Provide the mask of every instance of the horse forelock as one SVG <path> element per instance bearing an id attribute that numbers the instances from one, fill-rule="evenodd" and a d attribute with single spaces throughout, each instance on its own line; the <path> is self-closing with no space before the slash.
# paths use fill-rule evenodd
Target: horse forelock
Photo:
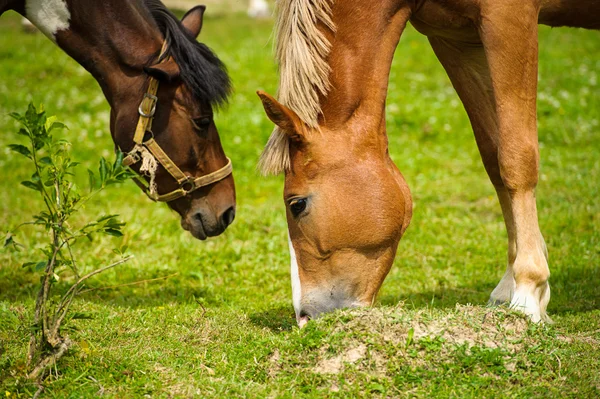
<path id="1" fill-rule="evenodd" d="M 204 44 L 199 42 L 186 30 L 178 19 L 158 0 L 143 0 L 165 38 L 167 45 L 162 57 L 172 57 L 179 67 L 181 79 L 196 100 L 201 102 L 205 101 L 217 107 L 226 103 L 231 90 L 231 83 L 226 68 L 219 58 Z"/>
<path id="2" fill-rule="evenodd" d="M 276 56 L 279 66 L 280 80 L 277 100 L 291 109 L 310 127 L 316 128 L 321 110 L 319 102 L 319 95 L 326 95 L 330 87 L 329 77 L 330 69 L 327 60 L 331 45 L 323 33 L 318 28 L 319 22 L 331 30 L 335 29 L 331 16 L 331 5 L 334 0 L 277 0 L 277 18 L 275 26 L 276 40 Z M 270 137 L 259 161 L 259 168 L 263 174 L 278 174 L 290 168 L 289 139 L 285 133 L 276 127 Z"/>

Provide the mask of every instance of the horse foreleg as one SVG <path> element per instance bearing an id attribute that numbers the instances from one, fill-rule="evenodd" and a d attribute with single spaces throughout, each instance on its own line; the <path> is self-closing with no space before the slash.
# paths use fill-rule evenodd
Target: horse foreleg
<path id="1" fill-rule="evenodd" d="M 515 283 L 510 305 L 527 313 L 533 321 L 547 320 L 546 307 L 550 298 L 548 279 L 550 274 L 547 261 L 546 247 L 538 225 L 535 191 L 538 180 L 539 156 L 537 136 L 536 99 L 537 91 L 537 31 L 538 9 L 535 1 L 509 0 L 502 2 L 486 1 L 481 4 L 480 35 L 486 56 L 495 101 L 498 130 L 494 138 L 497 144 L 499 171 L 504 187 L 499 196 L 505 212 L 512 215 L 516 253 L 511 267 Z M 500 300 L 511 276 L 506 276 L 495 291 Z"/>
<path id="2" fill-rule="evenodd" d="M 520 195 L 522 190 L 532 192 L 536 184 L 516 182 L 508 176 L 506 184 L 502 170 L 507 165 L 500 162 L 500 154 L 507 148 L 501 133 L 501 121 L 506 118 L 504 112 L 499 109 L 487 55 L 482 43 L 468 43 L 454 42 L 437 38 L 430 38 L 430 43 L 449 76 L 462 101 L 469 116 L 484 165 L 489 176 L 496 189 L 503 213 L 508 236 L 508 260 L 506 272 L 500 282 L 491 294 L 490 302 L 495 303 L 509 302 L 531 316 L 535 322 L 545 317 L 545 309 L 549 296 L 549 288 L 540 296 L 534 287 L 528 298 L 521 295 L 529 284 L 523 285 L 523 268 L 547 270 L 546 255 L 540 260 L 531 262 L 522 261 L 528 258 L 532 247 L 535 253 L 536 244 L 541 245 L 545 253 L 545 246 L 538 227 L 534 201 L 533 226 L 527 226 L 527 222 L 520 220 L 522 229 L 518 230 L 518 222 L 513 209 L 519 205 L 514 203 L 512 193 Z M 536 229 L 538 240 L 531 240 L 528 234 L 535 234 Z M 517 284 L 515 269 L 519 274 L 521 286 Z M 537 177 L 537 163 L 536 168 L 528 172 Z M 537 141 L 535 141 L 536 151 L 533 158 L 537 160 Z M 511 190 L 515 185 L 519 186 L 519 190 Z M 537 297 L 537 300 L 529 300 L 530 297 Z M 546 275 L 542 285 L 548 280 Z M 536 130 L 533 134 L 537 140 Z M 523 201 L 518 197 L 518 203 Z"/>
<path id="3" fill-rule="evenodd" d="M 490 303 L 494 304 L 507 303 L 511 301 L 516 285 L 513 272 L 513 265 L 516 258 L 516 244 L 515 223 L 510 202 L 510 197 L 500 174 L 500 169 L 498 161 L 498 122 L 494 94 L 485 52 L 481 43 L 463 43 L 437 38 L 431 36 L 429 40 L 436 55 L 444 67 L 468 114 L 485 168 L 496 190 L 502 210 L 508 237 L 508 254 L 507 267 L 504 275 L 500 282 L 491 294 Z"/>

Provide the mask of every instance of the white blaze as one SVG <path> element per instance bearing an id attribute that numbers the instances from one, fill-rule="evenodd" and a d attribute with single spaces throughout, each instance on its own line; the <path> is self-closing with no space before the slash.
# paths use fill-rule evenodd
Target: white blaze
<path id="1" fill-rule="evenodd" d="M 288 232 L 288 239 L 290 255 L 291 267 L 291 274 L 292 292 L 293 304 L 295 311 L 297 319 L 300 313 L 301 289 L 301 283 L 300 283 L 298 267 L 295 251 L 291 240 Z"/>
<path id="2" fill-rule="evenodd" d="M 68 29 L 70 25 L 69 21 L 71 16 L 66 3 L 66 0 L 26 0 L 26 17 L 49 38 L 53 41 L 55 41 L 55 34 L 59 31 Z"/>

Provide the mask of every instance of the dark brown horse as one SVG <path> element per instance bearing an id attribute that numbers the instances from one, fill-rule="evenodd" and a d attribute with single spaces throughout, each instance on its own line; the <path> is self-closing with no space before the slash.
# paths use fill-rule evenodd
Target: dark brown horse
<path id="1" fill-rule="evenodd" d="M 181 216 L 182 227 L 200 239 L 221 234 L 233 220 L 235 215 L 235 191 L 230 162 L 224 153 L 213 118 L 213 109 L 224 103 L 230 91 L 230 82 L 225 67 L 207 46 L 195 40 L 202 27 L 204 6 L 194 7 L 179 21 L 159 0 L 109 0 L 95 1 L 73 0 L 0 0 L 0 15 L 11 8 L 26 17 L 62 49 L 92 74 L 98 82 L 111 108 L 111 130 L 114 143 L 128 155 L 124 162 L 147 177 L 146 192 L 152 199 L 165 202 Z"/>
<path id="2" fill-rule="evenodd" d="M 385 118 L 385 104 L 391 60 L 407 21 L 428 38 L 466 108 L 485 167 L 498 195 L 508 234 L 508 265 L 503 278 L 491 294 L 491 303 L 507 303 L 529 315 L 534 322 L 548 320 L 546 308 L 550 298 L 549 275 L 546 246 L 538 225 L 535 195 L 539 162 L 536 117 L 538 23 L 554 26 L 569 26 L 600 29 L 600 0 L 383 0 L 370 2 L 361 0 L 280 0 L 277 22 L 277 53 L 280 69 L 279 102 L 264 93 L 259 93 L 269 117 L 277 126 L 263 154 L 261 165 L 266 173 L 285 173 L 284 198 L 286 202 L 292 264 L 292 288 L 297 319 L 301 326 L 310 318 L 339 307 L 370 305 L 392 264 L 400 237 L 410 222 L 412 205 L 407 185 L 389 156 Z"/>

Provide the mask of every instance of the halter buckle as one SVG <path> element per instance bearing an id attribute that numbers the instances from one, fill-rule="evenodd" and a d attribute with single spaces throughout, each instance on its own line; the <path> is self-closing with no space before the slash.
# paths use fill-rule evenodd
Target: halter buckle
<path id="1" fill-rule="evenodd" d="M 143 117 L 148 118 L 152 118 L 155 114 L 157 104 L 158 100 L 157 96 L 154 95 L 149 93 L 145 93 L 142 101 L 138 109 L 139 114 Z M 151 109 L 149 113 L 145 113 L 143 109 L 143 106 L 146 99 L 150 99 L 152 103 L 152 105 Z"/>
<path id="2" fill-rule="evenodd" d="M 129 158 L 130 160 L 126 166 L 134 165 L 140 161 L 141 161 L 141 157 L 138 152 L 134 152 L 134 150 L 132 150 L 132 151 L 128 153 L 126 158 Z M 126 163 L 124 162 L 123 162 L 124 164 Z"/>
<path id="3" fill-rule="evenodd" d="M 142 143 L 144 144 L 152 139 L 154 139 L 154 134 L 152 130 L 146 130 L 142 139 Z"/>
<path id="4" fill-rule="evenodd" d="M 184 196 L 192 192 L 196 189 L 195 184 L 195 180 L 192 176 L 188 176 L 186 181 L 185 181 L 180 184 L 180 189 L 184 192 Z"/>

